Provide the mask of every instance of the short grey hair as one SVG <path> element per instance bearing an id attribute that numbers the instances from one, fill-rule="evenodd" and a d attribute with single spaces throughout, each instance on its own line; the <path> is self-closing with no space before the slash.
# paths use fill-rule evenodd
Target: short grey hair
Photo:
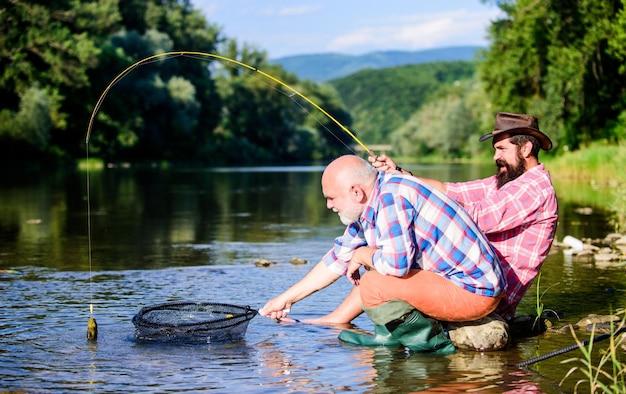
<path id="1" fill-rule="evenodd" d="M 350 174 L 351 181 L 361 184 L 368 184 L 374 181 L 378 173 L 378 172 L 370 163 L 363 159 L 357 156 L 358 160 L 357 163 L 352 170 Z"/>

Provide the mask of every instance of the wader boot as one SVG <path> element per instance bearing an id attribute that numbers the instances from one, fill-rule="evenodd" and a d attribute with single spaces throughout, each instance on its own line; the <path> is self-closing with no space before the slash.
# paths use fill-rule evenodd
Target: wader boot
<path id="1" fill-rule="evenodd" d="M 351 331 L 342 331 L 338 339 L 349 343 L 366 346 L 394 346 L 403 345 L 413 351 L 422 352 L 429 352 L 437 354 L 450 354 L 455 352 L 455 347 L 443 331 L 439 322 L 424 316 L 408 303 L 401 301 L 391 301 L 373 308 L 365 308 L 365 311 L 376 326 L 376 335 L 372 336 Z"/>

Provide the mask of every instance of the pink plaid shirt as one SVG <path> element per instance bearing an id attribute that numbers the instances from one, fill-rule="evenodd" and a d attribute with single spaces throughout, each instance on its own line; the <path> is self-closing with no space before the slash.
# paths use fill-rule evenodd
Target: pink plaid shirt
<path id="1" fill-rule="evenodd" d="M 455 183 L 446 183 L 447 195 L 463 205 L 472 218 L 487 237 L 498 254 L 506 280 L 505 298 L 500 302 L 497 312 L 507 318 L 512 318 L 519 302 L 537 274 L 548 253 L 555 234 L 558 216 L 556 195 L 548 173 L 542 164 L 532 168 L 514 180 L 497 189 L 495 176 L 474 181 Z"/>

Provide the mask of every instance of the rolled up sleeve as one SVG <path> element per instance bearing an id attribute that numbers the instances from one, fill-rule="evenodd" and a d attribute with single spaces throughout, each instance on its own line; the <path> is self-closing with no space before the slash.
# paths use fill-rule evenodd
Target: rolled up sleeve
<path id="1" fill-rule="evenodd" d="M 355 250 L 359 247 L 367 245 L 363 232 L 362 227 L 358 222 L 356 222 L 349 225 L 346 229 L 343 235 L 335 239 L 334 245 L 325 255 L 322 260 L 331 271 L 339 275 L 344 275 L 346 274 L 349 261 L 351 260 Z"/>

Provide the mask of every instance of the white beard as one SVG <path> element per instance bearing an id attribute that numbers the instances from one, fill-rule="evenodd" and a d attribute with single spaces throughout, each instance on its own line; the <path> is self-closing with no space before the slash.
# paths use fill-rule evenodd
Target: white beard
<path id="1" fill-rule="evenodd" d="M 361 215 L 362 211 L 359 206 L 358 207 L 352 208 L 346 212 L 340 213 L 338 213 L 341 223 L 347 226 L 357 221 Z"/>

